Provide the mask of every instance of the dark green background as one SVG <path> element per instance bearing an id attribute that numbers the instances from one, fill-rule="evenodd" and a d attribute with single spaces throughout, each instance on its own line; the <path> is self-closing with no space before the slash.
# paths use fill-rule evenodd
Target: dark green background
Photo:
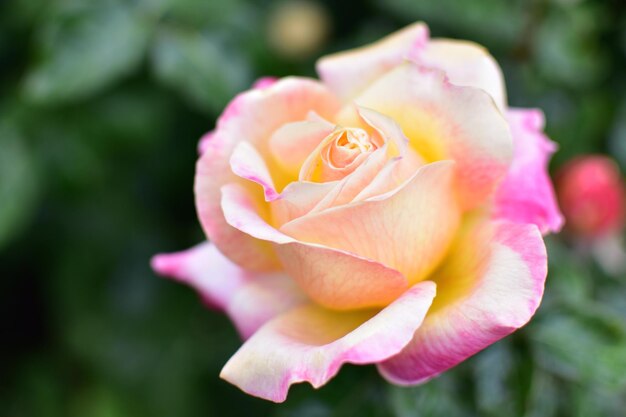
<path id="1" fill-rule="evenodd" d="M 550 270 L 547 296 L 532 324 L 425 386 L 406 389 L 387 385 L 372 367 L 345 366 L 337 378 L 317 392 L 306 386 L 294 386 L 285 405 L 276 405 L 246 396 L 217 377 L 221 367 L 241 343 L 226 317 L 205 308 L 190 289 L 156 277 L 147 265 L 153 252 L 183 249 L 203 239 L 194 211 L 192 189 L 197 139 L 209 129 L 228 99 L 261 75 L 313 75 L 315 56 L 369 42 L 414 21 L 425 20 L 434 35 L 470 39 L 486 45 L 504 68 L 511 105 L 544 108 L 551 137 L 561 145 L 552 168 L 578 154 L 593 152 L 611 153 L 622 165 L 626 164 L 626 5 L 625 1 L 545 0 L 412 0 L 324 1 L 332 29 L 332 36 L 314 55 L 295 58 L 282 57 L 267 43 L 267 25 L 280 3 L 236 0 L 0 0 L 0 375 L 0 415 L 13 417 L 230 416 L 443 416 L 623 416 L 626 409 L 626 278 L 609 276 L 563 237 L 549 238 Z"/>

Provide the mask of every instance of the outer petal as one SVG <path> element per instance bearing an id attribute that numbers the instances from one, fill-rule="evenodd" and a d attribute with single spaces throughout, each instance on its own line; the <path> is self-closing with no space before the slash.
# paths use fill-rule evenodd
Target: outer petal
<path id="1" fill-rule="evenodd" d="M 263 324 L 277 315 L 306 301 L 306 297 L 289 277 L 282 273 L 269 274 L 246 271 L 224 257 L 212 244 L 206 242 L 183 252 L 155 255 L 151 262 L 153 270 L 159 274 L 171 277 L 194 288 L 207 304 L 226 311 L 244 339 L 249 337 Z"/>
<path id="2" fill-rule="evenodd" d="M 326 307 L 338 309 L 353 309 L 387 305 L 405 291 L 409 287 L 406 278 L 400 273 L 379 263 L 347 252 L 318 245 L 298 241 L 284 234 L 272 227 L 259 216 L 249 195 L 244 188 L 236 184 L 230 184 L 223 187 L 222 205 L 226 218 L 230 225 L 258 239 L 276 244 L 276 248 L 287 274 L 293 278 L 313 300 Z"/>
<path id="3" fill-rule="evenodd" d="M 490 95 L 503 113 L 506 111 L 506 92 L 503 75 L 496 61 L 485 48 L 472 42 L 447 39 L 433 39 L 427 43 L 425 48 L 413 49 L 409 57 L 418 64 L 438 69 L 443 70 L 451 83 L 460 86 L 468 86 L 482 89 Z"/>
<path id="4" fill-rule="evenodd" d="M 331 55 L 321 58 L 317 63 L 317 71 L 322 81 L 332 89 L 340 98 L 347 100 L 355 96 L 381 75 L 400 63 L 412 48 L 422 49 L 428 42 L 428 27 L 422 23 L 415 23 L 382 39 L 374 44 L 352 50 Z"/>
<path id="5" fill-rule="evenodd" d="M 390 382 L 405 385 L 422 383 L 450 368 L 524 325 L 534 314 L 542 297 L 547 269 L 546 251 L 540 234 L 535 225 L 523 225 L 506 222 L 494 223 L 493 235 L 480 229 L 464 234 L 451 254 L 450 259 L 445 266 L 433 279 L 438 285 L 439 293 L 429 314 L 409 345 L 398 355 L 378 365 L 380 371 Z"/>
<path id="6" fill-rule="evenodd" d="M 210 139 L 203 142 L 204 152 L 197 163 L 195 184 L 196 206 L 203 229 L 211 241 L 228 257 L 237 263 L 250 269 L 265 270 L 277 267 L 277 261 L 269 244 L 254 239 L 228 225 L 225 220 L 220 205 L 220 189 L 224 184 L 237 181 L 237 177 L 231 171 L 229 161 L 235 146 L 244 139 L 249 142 L 263 155 L 268 155 L 269 137 L 280 125 L 306 118 L 310 111 L 314 111 L 325 117 L 331 117 L 337 109 L 337 102 L 330 92 L 321 84 L 312 80 L 296 78 L 284 78 L 264 89 L 255 89 L 239 95 L 228 106 L 218 121 L 216 129 Z M 274 178 L 275 185 L 280 189 L 284 186 Z M 275 167 L 269 166 L 270 172 L 280 172 Z"/>
<path id="7" fill-rule="evenodd" d="M 411 63 L 405 63 L 381 77 L 364 92 L 355 99 L 356 104 L 376 110 L 394 119 L 400 126 L 416 152 L 430 162 L 449 158 L 457 162 L 457 181 L 460 200 L 465 208 L 472 208 L 481 204 L 490 196 L 506 173 L 512 158 L 512 140 L 508 125 L 489 95 L 476 88 L 454 86 L 448 82 L 442 72 L 426 69 Z M 343 121 L 344 114 L 349 116 L 353 113 L 349 107 L 339 117 L 339 122 L 349 124 L 350 120 Z"/>
<path id="8" fill-rule="evenodd" d="M 422 166 L 410 179 L 397 189 L 389 193 L 368 200 L 334 208 L 301 217 L 282 226 L 280 231 L 300 241 L 314 243 L 357 254 L 368 259 L 373 259 L 399 271 L 412 283 L 421 280 L 437 266 L 452 242 L 459 223 L 460 213 L 455 197 L 452 182 L 454 171 L 454 163 L 446 160 Z"/>
<path id="9" fill-rule="evenodd" d="M 472 42 L 447 39 L 429 39 L 428 29 L 424 23 L 415 23 L 392 34 L 375 43 L 360 48 L 323 57 L 317 64 L 317 69 L 321 79 L 339 96 L 346 101 L 361 93 L 370 84 L 385 73 L 408 59 L 420 65 L 444 71 L 451 83 L 460 86 L 468 86 L 482 89 L 490 95 L 503 113 L 506 109 L 506 92 L 502 73 L 496 61 L 485 48 Z"/>
<path id="10" fill-rule="evenodd" d="M 514 156 L 512 164 L 506 177 L 499 187 L 495 197 L 494 212 L 495 217 L 521 223 L 531 223 L 537 225 L 542 233 L 558 232 L 563 224 L 563 218 L 558 207 L 552 183 L 548 173 L 548 165 L 551 154 L 556 150 L 556 145 L 547 138 L 543 132 L 544 118 L 540 110 L 515 109 L 508 112 L 508 118 L 513 136 L 514 144 Z"/>
<path id="11" fill-rule="evenodd" d="M 337 373 L 343 363 L 363 364 L 379 362 L 399 352 L 410 340 L 412 335 L 420 325 L 435 295 L 435 285 L 428 280 L 414 286 L 393 303 L 381 311 L 336 312 L 311 305 L 295 309 L 278 317 L 267 324 L 248 340 L 223 368 L 221 377 L 236 385 L 249 394 L 277 402 L 285 401 L 290 384 L 307 381 L 317 388 L 323 385 Z"/>

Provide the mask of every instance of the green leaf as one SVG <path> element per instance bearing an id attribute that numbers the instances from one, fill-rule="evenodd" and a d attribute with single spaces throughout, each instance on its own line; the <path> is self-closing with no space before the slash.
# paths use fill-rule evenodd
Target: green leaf
<path id="1" fill-rule="evenodd" d="M 472 363 L 474 366 L 474 375 L 476 386 L 476 399 L 478 408 L 482 415 L 489 416 L 499 416 L 503 414 L 510 415 L 514 414 L 514 405 L 513 400 L 508 382 L 513 371 L 514 359 L 511 349 L 507 341 L 502 341 L 491 346 L 487 349 L 476 356 Z"/>
<path id="2" fill-rule="evenodd" d="M 559 389 L 558 380 L 548 373 L 535 368 L 530 394 L 526 404 L 525 417 L 552 417 L 556 416 L 559 410 L 561 397 Z"/>
<path id="3" fill-rule="evenodd" d="M 424 385 L 413 387 L 403 387 L 389 386 L 389 398 L 391 409 L 396 417 L 457 417 L 468 416 L 468 404 L 464 404 L 459 394 L 457 385 L 458 379 L 450 374 L 445 374 L 432 380 Z"/>
<path id="4" fill-rule="evenodd" d="M 519 18 L 525 15 L 525 3 L 518 0 L 509 1 L 497 0 L 484 0 L 479 2 L 460 0 L 441 0 L 436 2 L 408 0 L 378 0 L 379 7 L 392 12 L 404 19 L 415 21 L 422 20 L 435 27 L 440 26 L 448 28 L 445 32 L 448 37 L 451 31 L 456 32 L 460 35 L 469 35 L 473 39 L 483 42 L 488 46 L 501 45 L 510 45 L 518 39 L 523 29 L 525 19 Z"/>
<path id="5" fill-rule="evenodd" d="M 561 314 L 554 312 L 542 321 L 537 322 L 529 329 L 534 345 L 539 363 L 545 368 L 560 376 L 573 381 L 594 383 L 607 389 L 616 391 L 626 388 L 626 339 L 623 328 L 616 328 L 621 322 L 618 317 L 604 317 L 600 314 L 594 314 L 586 317 L 579 314 Z M 581 311 L 585 311 L 585 305 L 581 303 L 578 307 Z"/>
<path id="6" fill-rule="evenodd" d="M 535 61 L 541 72 L 551 81 L 575 88 L 588 87 L 605 76 L 608 64 L 606 55 L 599 42 L 600 35 L 598 21 L 608 20 L 602 8 L 589 6 L 580 6 L 562 10 L 556 9 L 551 12 L 539 28 L 534 44 L 537 55 Z"/>
<path id="7" fill-rule="evenodd" d="M 216 36 L 195 31 L 188 31 L 165 29 L 160 32 L 152 52 L 153 67 L 156 75 L 162 82 L 178 91 L 192 103 L 201 109 L 213 112 L 219 110 L 237 93 L 248 86 L 251 80 L 249 68 L 249 64 L 239 50 Z"/>
<path id="8" fill-rule="evenodd" d="M 120 5 L 96 3 L 88 6 L 71 8 L 51 15 L 49 21 L 37 33 L 37 51 L 39 58 L 34 66 L 27 75 L 22 88 L 26 98 L 35 103 L 55 103 L 81 99 L 100 91 L 122 77 L 132 72 L 140 63 L 143 57 L 150 37 L 152 24 L 148 18 L 140 15 L 132 8 Z"/>
<path id="9" fill-rule="evenodd" d="M 26 223 L 33 213 L 37 194 L 37 178 L 35 165 L 29 151 L 16 130 L 6 125 L 0 125 L 0 248 L 6 244 Z"/>

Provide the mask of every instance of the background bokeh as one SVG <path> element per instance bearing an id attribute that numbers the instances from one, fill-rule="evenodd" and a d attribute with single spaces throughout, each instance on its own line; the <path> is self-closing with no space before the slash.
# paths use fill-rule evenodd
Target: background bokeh
<path id="1" fill-rule="evenodd" d="M 433 35 L 474 40 L 487 46 L 504 68 L 511 105 L 542 108 L 547 116 L 547 132 L 561 146 L 551 165 L 554 170 L 576 154 L 606 152 L 626 167 L 626 3 L 622 0 L 391 0 L 295 2 L 227 0 L 0 0 L 0 353 L 0 415 L 13 417 L 238 416 L 312 417 L 333 416 L 528 416 L 623 416 L 626 409 L 626 277 L 607 273 L 579 246 L 563 235 L 549 238 L 550 270 L 546 298 L 535 319 L 527 327 L 424 386 L 404 389 L 386 384 L 372 367 L 347 366 L 319 392 L 303 385 L 294 387 L 286 404 L 276 405 L 249 397 L 218 378 L 219 370 L 241 343 L 226 317 L 205 308 L 192 290 L 155 276 L 147 264 L 152 253 L 186 248 L 204 239 L 195 216 L 192 191 L 197 139 L 210 128 L 227 101 L 261 75 L 314 75 L 314 61 L 318 55 L 367 43 L 418 19 L 429 23 Z"/>

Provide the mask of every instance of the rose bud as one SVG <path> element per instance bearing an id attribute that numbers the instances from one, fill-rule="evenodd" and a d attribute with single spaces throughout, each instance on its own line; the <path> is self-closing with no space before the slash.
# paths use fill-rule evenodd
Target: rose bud
<path id="1" fill-rule="evenodd" d="M 558 198 L 566 220 L 566 227 L 574 235 L 588 239 L 598 239 L 622 230 L 624 223 L 625 197 L 625 188 L 621 173 L 616 163 L 608 157 L 599 155 L 590 155 L 577 158 L 564 165 L 557 174 L 556 179 Z"/>

